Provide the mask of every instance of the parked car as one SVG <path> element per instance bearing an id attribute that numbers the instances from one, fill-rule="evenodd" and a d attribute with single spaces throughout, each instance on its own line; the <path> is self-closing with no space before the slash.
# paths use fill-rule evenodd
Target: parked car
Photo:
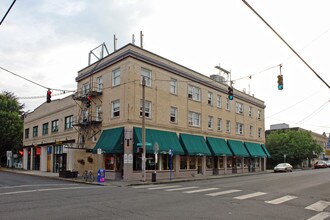
<path id="1" fill-rule="evenodd" d="M 314 165 L 314 167 L 315 169 L 320 168 L 327 168 L 328 167 L 326 162 L 324 161 L 317 161 Z"/>
<path id="2" fill-rule="evenodd" d="M 327 165 L 327 167 L 330 167 L 330 160 L 326 161 L 325 161 Z"/>
<path id="3" fill-rule="evenodd" d="M 292 165 L 291 165 L 288 163 L 282 163 L 278 164 L 278 165 L 274 167 L 274 171 L 275 173 L 278 172 L 292 172 L 293 168 Z"/>

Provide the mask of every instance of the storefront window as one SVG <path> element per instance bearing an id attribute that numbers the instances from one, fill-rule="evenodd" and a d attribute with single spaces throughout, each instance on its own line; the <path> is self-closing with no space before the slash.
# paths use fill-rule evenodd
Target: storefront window
<path id="1" fill-rule="evenodd" d="M 146 159 L 146 170 L 158 170 L 158 163 L 157 163 L 155 168 L 155 154 L 147 154 L 146 157 L 147 161 Z"/>
<path id="2" fill-rule="evenodd" d="M 256 168 L 259 167 L 259 160 L 257 158 L 255 161 L 255 166 Z"/>
<path id="3" fill-rule="evenodd" d="M 224 168 L 224 157 L 219 157 L 219 168 Z"/>
<path id="4" fill-rule="evenodd" d="M 180 169 L 185 170 L 183 169 L 187 169 L 187 156 L 180 156 Z"/>
<path id="5" fill-rule="evenodd" d="M 249 164 L 248 158 L 244 158 L 244 168 L 247 168 Z"/>
<path id="6" fill-rule="evenodd" d="M 110 154 L 106 155 L 105 156 L 105 161 L 104 159 L 105 164 L 104 165 L 106 170 L 112 170 L 117 171 L 122 169 L 122 163 L 120 155 Z"/>
<path id="7" fill-rule="evenodd" d="M 189 169 L 196 169 L 196 157 L 192 156 L 190 156 L 189 159 Z"/>
<path id="8" fill-rule="evenodd" d="M 227 157 L 227 168 L 232 168 L 232 157 Z"/>
<path id="9" fill-rule="evenodd" d="M 133 170 L 141 170 L 142 168 L 142 159 L 140 154 L 134 154 L 133 157 Z"/>
<path id="10" fill-rule="evenodd" d="M 171 156 L 167 154 L 163 154 L 162 156 L 161 154 L 162 160 L 162 170 L 170 170 L 171 167 L 173 171 L 175 167 L 175 158 L 176 157 L 172 156 L 172 168 L 171 165 Z"/>
<path id="11" fill-rule="evenodd" d="M 237 168 L 241 168 L 242 166 L 242 158 L 237 158 L 236 162 Z"/>
<path id="12" fill-rule="evenodd" d="M 212 169 L 213 167 L 213 157 L 207 157 L 206 160 L 206 165 L 207 169 Z"/>

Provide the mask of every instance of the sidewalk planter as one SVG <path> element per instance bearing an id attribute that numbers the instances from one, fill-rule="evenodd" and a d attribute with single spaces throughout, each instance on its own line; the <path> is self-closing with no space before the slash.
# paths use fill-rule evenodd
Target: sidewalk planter
<path id="1" fill-rule="evenodd" d="M 60 171 L 59 173 L 59 177 L 66 178 L 77 178 L 78 174 L 78 171 Z"/>

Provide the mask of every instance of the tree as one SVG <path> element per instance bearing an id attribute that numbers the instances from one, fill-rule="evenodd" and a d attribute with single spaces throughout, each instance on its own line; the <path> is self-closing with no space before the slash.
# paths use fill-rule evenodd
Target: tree
<path id="1" fill-rule="evenodd" d="M 271 155 L 272 164 L 276 164 L 284 161 L 284 155 L 286 155 L 286 161 L 294 166 L 299 165 L 306 159 L 310 159 L 315 158 L 322 152 L 323 152 L 323 148 L 312 138 L 310 132 L 305 131 L 283 130 L 272 132 L 266 137 L 266 145 L 268 150 Z"/>
<path id="2" fill-rule="evenodd" d="M 22 146 L 23 123 L 23 119 L 24 111 L 23 113 L 24 104 L 20 104 L 14 94 L 6 91 L 4 91 L 0 96 L 0 138 L 1 136 L 0 143 L 0 164 L 6 164 L 6 151 L 10 150 L 17 151 L 18 148 Z"/>

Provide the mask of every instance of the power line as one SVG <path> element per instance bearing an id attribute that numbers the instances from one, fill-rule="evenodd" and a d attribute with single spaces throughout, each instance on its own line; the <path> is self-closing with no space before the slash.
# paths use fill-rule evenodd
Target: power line
<path id="1" fill-rule="evenodd" d="M 14 0 L 9 8 L 0 22 L 0 26 L 1 25 L 9 12 L 14 4 L 15 4 L 16 0 Z"/>
<path id="2" fill-rule="evenodd" d="M 259 12 L 257 12 L 244 0 L 242 0 L 245 5 L 251 9 L 268 27 L 280 38 L 299 59 L 315 74 L 330 90 L 330 86 L 324 81 L 322 77 L 318 75 L 316 71 L 298 54 L 281 36 L 276 32 L 268 22 L 264 20 L 262 16 L 257 13 Z"/>

